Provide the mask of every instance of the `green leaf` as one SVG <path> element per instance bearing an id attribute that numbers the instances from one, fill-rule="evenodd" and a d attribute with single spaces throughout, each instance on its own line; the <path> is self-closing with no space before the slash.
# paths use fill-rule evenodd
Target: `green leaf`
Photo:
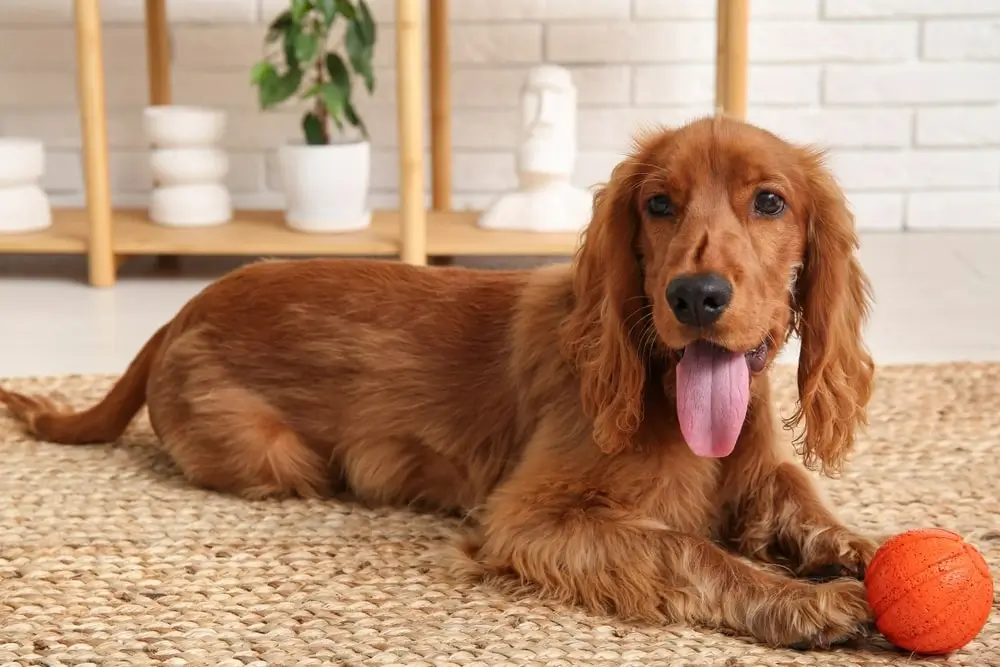
<path id="1" fill-rule="evenodd" d="M 318 50 L 319 45 L 319 41 L 316 35 L 311 33 L 304 33 L 300 32 L 295 36 L 294 45 L 295 57 L 298 63 L 307 63 L 313 60 Z"/>
<path id="2" fill-rule="evenodd" d="M 265 43 L 272 43 L 281 37 L 292 23 L 292 16 L 290 11 L 286 10 L 277 16 L 272 22 L 268 28 Z"/>
<path id="3" fill-rule="evenodd" d="M 342 132 L 344 128 L 343 123 L 339 117 L 331 117 L 334 123 L 341 132 Z"/>
<path id="4" fill-rule="evenodd" d="M 300 94 L 300 99 L 305 100 L 317 95 L 320 87 L 320 83 L 316 83 L 311 86 L 304 92 Z"/>
<path id="5" fill-rule="evenodd" d="M 289 99 L 297 91 L 302 79 L 302 71 L 297 69 L 292 69 L 281 75 L 268 76 L 260 82 L 259 99 L 261 107 L 267 110 Z"/>
<path id="6" fill-rule="evenodd" d="M 262 61 L 254 65 L 251 71 L 251 83 L 258 86 L 261 82 L 270 77 L 277 77 L 277 73 L 272 63 L 266 61 Z"/>
<path id="7" fill-rule="evenodd" d="M 350 79 L 348 71 L 345 64 L 340 56 L 335 53 L 329 53 L 326 57 L 326 68 L 333 83 L 339 87 L 349 92 L 350 90 Z"/>
<path id="8" fill-rule="evenodd" d="M 362 31 L 357 21 L 351 21 L 347 27 L 345 35 L 345 46 L 352 64 L 354 60 L 355 54 L 360 54 L 365 50 L 366 46 L 360 31 Z"/>
<path id="9" fill-rule="evenodd" d="M 359 12 L 358 21 L 361 25 L 361 34 L 366 45 L 370 47 L 374 45 L 376 36 L 376 25 L 371 12 L 365 0 L 359 0 Z"/>
<path id="10" fill-rule="evenodd" d="M 318 7 L 323 16 L 325 27 L 328 29 L 332 24 L 337 14 L 337 0 L 317 0 Z"/>
<path id="11" fill-rule="evenodd" d="M 302 123 L 302 127 L 306 140 L 309 145 L 320 145 L 328 143 L 328 138 L 322 121 L 314 112 L 308 112 L 304 117 Z"/>
<path id="12" fill-rule="evenodd" d="M 296 45 L 301 34 L 301 27 L 297 24 L 293 24 L 288 27 L 285 33 L 283 45 L 283 49 L 286 63 L 290 69 L 295 69 L 300 67 Z"/>
<path id="13" fill-rule="evenodd" d="M 375 79 L 372 64 L 373 49 L 371 45 L 365 43 L 361 32 L 362 28 L 359 22 L 352 22 L 348 26 L 345 36 L 345 45 L 348 53 L 348 57 L 352 67 L 364 79 L 366 87 L 370 94 L 374 91 Z"/>
<path id="14" fill-rule="evenodd" d="M 362 74 L 365 84 L 367 90 L 370 94 L 374 92 L 376 81 L 374 71 L 370 68 L 370 62 L 368 67 L 362 71 Z"/>
<path id="15" fill-rule="evenodd" d="M 289 99 L 298 89 L 301 83 L 303 74 L 301 70 L 297 69 L 291 69 L 280 77 L 280 83 L 281 102 Z"/>
<path id="16" fill-rule="evenodd" d="M 349 20 L 354 20 L 356 16 L 356 11 L 352 4 L 347 0 L 335 0 L 337 9 L 339 13 Z"/>
<path id="17" fill-rule="evenodd" d="M 327 82 L 320 85 L 318 92 L 326 108 L 334 120 L 338 120 L 343 115 L 345 106 L 348 101 L 347 91 L 331 82 Z"/>
<path id="18" fill-rule="evenodd" d="M 365 124 L 358 114 L 352 103 L 348 100 L 345 105 L 344 112 L 345 110 L 345 117 L 352 125 L 356 127 L 362 132 L 363 136 L 367 139 L 369 135 Z"/>
<path id="19" fill-rule="evenodd" d="M 374 92 L 376 82 L 376 78 L 370 62 L 368 60 L 366 68 L 361 72 L 365 82 L 366 88 L 370 94 Z"/>
<path id="20" fill-rule="evenodd" d="M 260 69 L 258 84 L 258 98 L 259 104 L 262 109 L 267 109 L 274 105 L 272 101 L 277 97 L 276 90 L 279 84 L 280 77 L 274 67 Z"/>
<path id="21" fill-rule="evenodd" d="M 311 0 L 292 0 L 292 7 L 291 11 L 292 17 L 295 22 L 300 22 L 311 9 L 313 4 Z"/>
<path id="22" fill-rule="evenodd" d="M 359 57 L 351 58 L 351 63 L 354 69 L 364 80 L 367 91 L 371 94 L 374 90 L 375 83 L 375 79 L 370 53 Z"/>

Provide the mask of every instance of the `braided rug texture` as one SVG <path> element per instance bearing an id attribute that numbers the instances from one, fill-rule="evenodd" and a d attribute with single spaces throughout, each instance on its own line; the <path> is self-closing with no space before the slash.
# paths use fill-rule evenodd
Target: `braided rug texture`
<path id="1" fill-rule="evenodd" d="M 143 414 L 118 445 L 72 447 L 32 442 L 0 411 L 0 665 L 199 665 L 210 666 L 413 665 L 680 666 L 691 665 L 1000 665 L 1000 614 L 995 613 L 976 640 L 949 658 L 924 659 L 898 651 L 877 639 L 826 652 L 772 650 L 742 639 L 685 628 L 631 625 L 531 598 L 510 599 L 487 587 L 456 583 L 442 557 L 458 524 L 451 520 L 404 511 L 367 509 L 341 502 L 247 501 L 190 488 L 158 448 Z M 996 577 L 1000 569 L 1000 365 L 882 367 L 871 411 L 871 425 L 843 479 L 822 483 L 843 518 L 861 530 L 889 534 L 913 527 L 939 526 L 960 532 L 984 553 Z M 96 401 L 110 385 L 110 377 L 65 377 L 5 382 L 12 390 L 52 392 L 76 407 Z M 792 369 L 777 369 L 777 386 L 784 415 L 794 399 Z"/>

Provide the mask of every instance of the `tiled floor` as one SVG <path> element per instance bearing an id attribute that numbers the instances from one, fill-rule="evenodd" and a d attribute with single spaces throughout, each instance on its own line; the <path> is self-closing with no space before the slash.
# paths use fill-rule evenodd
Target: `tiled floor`
<path id="1" fill-rule="evenodd" d="M 151 261 L 138 260 L 126 265 L 117 287 L 105 291 L 86 286 L 84 265 L 77 259 L 0 258 L 0 301 L 4 315 L 0 329 L 0 376 L 23 376 L 74 373 L 120 373 L 148 336 L 192 295 L 234 262 L 184 260 L 181 273 L 156 273 Z M 872 233 L 863 238 L 862 260 L 874 283 L 877 305 L 866 336 L 879 363 L 935 362 L 953 360 L 1000 360 L 1000 233 L 930 234 Z M 785 353 L 788 360 L 797 352 L 793 347 Z"/>

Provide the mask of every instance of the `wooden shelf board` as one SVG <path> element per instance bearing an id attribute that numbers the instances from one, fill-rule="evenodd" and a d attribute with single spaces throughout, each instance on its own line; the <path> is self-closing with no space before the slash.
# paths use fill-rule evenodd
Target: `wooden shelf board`
<path id="1" fill-rule="evenodd" d="M 391 213 L 374 213 L 371 228 L 357 232 L 319 234 L 296 231 L 285 226 L 282 211 L 237 211 L 231 221 L 217 226 L 194 228 L 175 228 L 154 224 L 149 221 L 145 210 L 117 211 L 115 215 L 114 246 L 116 253 L 130 255 L 158 254 L 197 255 L 385 255 L 394 256 L 399 254 L 399 231 L 398 216 Z"/>
<path id="2" fill-rule="evenodd" d="M 88 229 L 86 224 L 82 224 L 77 220 L 54 211 L 52 225 L 48 229 L 32 232 L 4 233 L 0 234 L 0 254 L 30 254 L 34 253 L 51 254 L 82 254 L 87 252 Z M 81 219 L 86 219 L 86 212 L 81 212 Z"/>
<path id="3" fill-rule="evenodd" d="M 216 226 L 196 228 L 174 228 L 150 223 L 145 209 L 121 209 L 114 212 L 113 246 L 115 254 L 128 255 L 166 254 L 191 255 L 399 255 L 399 217 L 393 213 L 375 213 L 371 228 L 358 232 L 327 234 L 317 234 L 294 231 L 284 225 L 282 211 L 237 211 L 230 222 Z M 49 229 L 38 232 L 18 234 L 0 234 L 0 253 L 83 253 L 87 252 L 88 214 L 85 209 L 55 209 L 53 213 L 53 224 Z"/>
<path id="4" fill-rule="evenodd" d="M 148 219 L 145 209 L 119 209 L 114 212 L 113 252 L 120 255 L 176 254 L 181 255 L 342 255 L 399 256 L 400 218 L 398 211 L 375 211 L 371 228 L 359 232 L 324 234 L 298 232 L 283 225 L 283 211 L 237 211 L 232 221 L 218 226 L 195 228 L 175 228 L 153 224 Z M 579 235 L 574 233 L 545 234 L 541 233 L 485 230 L 476 226 L 479 211 L 428 211 L 427 251 L 429 256 L 471 256 L 482 255 L 505 256 L 567 256 L 574 253 L 579 243 Z M 88 215 L 86 209 L 67 208 L 53 210 L 53 224 L 49 229 L 37 232 L 0 235 L 0 254 L 25 254 L 29 253 L 78 254 L 87 253 Z"/>
<path id="5" fill-rule="evenodd" d="M 473 256 L 477 255 L 500 256 L 568 256 L 574 254 L 580 242 L 580 233 L 549 233 L 491 230 L 479 228 L 476 222 L 481 213 L 477 211 L 431 212 L 428 216 L 427 251 L 430 256 Z"/>

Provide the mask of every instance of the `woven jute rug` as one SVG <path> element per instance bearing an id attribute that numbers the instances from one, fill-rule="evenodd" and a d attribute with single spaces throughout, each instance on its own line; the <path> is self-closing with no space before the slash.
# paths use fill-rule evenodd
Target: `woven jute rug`
<path id="1" fill-rule="evenodd" d="M 947 658 L 923 659 L 898 651 L 878 639 L 826 652 L 771 650 L 741 639 L 691 629 L 628 624 L 532 598 L 512 598 L 486 587 L 463 584 L 453 578 L 442 555 L 458 525 L 452 520 L 404 511 L 364 509 L 347 502 L 246 501 L 190 488 L 160 451 L 143 416 L 118 445 L 71 447 L 32 442 L 0 411 L 0 665 L 197 665 L 220 667 L 243 665 L 673 665 L 1000 665 L 1000 615 L 995 612 L 977 640 Z M 939 526 L 960 532 L 983 552 L 997 576 L 1000 567 L 1000 364 L 881 368 L 871 415 L 873 421 L 843 479 L 823 483 L 844 518 L 862 530 L 888 534 L 913 527 Z M 105 376 L 9 381 L 6 386 L 23 391 L 53 391 L 76 406 L 98 399 L 113 379 Z M 782 367 L 778 383 L 782 405 L 792 405 L 792 372 Z"/>

